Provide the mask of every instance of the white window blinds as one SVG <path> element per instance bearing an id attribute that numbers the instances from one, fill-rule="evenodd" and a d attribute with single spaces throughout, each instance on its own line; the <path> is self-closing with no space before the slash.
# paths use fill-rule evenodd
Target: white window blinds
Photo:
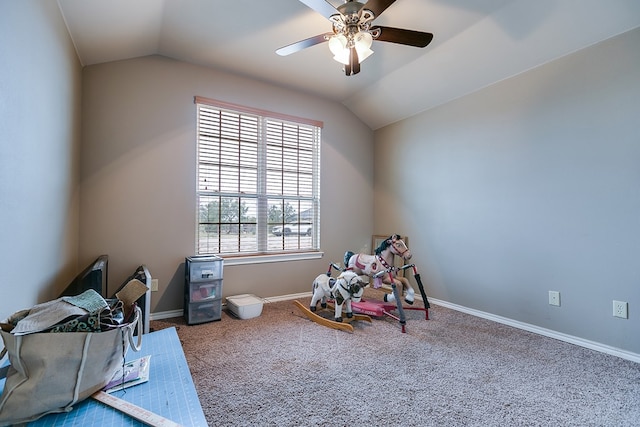
<path id="1" fill-rule="evenodd" d="M 240 255 L 319 251 L 320 158 L 320 137 L 321 123 L 248 108 L 196 97 L 197 113 L 197 221 L 196 254 Z"/>

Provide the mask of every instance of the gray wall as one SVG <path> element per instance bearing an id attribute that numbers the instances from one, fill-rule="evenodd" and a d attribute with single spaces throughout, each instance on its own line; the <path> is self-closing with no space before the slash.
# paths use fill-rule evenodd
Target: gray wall
<path id="1" fill-rule="evenodd" d="M 341 261 L 345 249 L 368 250 L 374 216 L 369 208 L 373 203 L 373 132 L 341 105 L 228 74 L 156 56 L 85 67 L 83 71 L 83 147 L 81 163 L 81 196 L 80 257 L 87 260 L 102 253 L 109 254 L 110 287 L 119 284 L 140 264 L 146 264 L 154 278 L 159 279 L 159 291 L 152 296 L 152 312 L 181 309 L 182 303 L 184 258 L 195 253 L 196 186 L 196 108 L 193 99 L 196 95 L 291 115 L 323 121 L 321 161 L 321 247 L 325 254 L 323 259 L 225 267 L 223 296 L 245 293 L 268 297 L 309 291 L 315 275 L 325 272 L 329 261 Z M 358 216 L 350 214 L 357 209 Z"/>
<path id="2" fill-rule="evenodd" d="M 440 300 L 640 354 L 640 146 L 640 30 L 634 30 L 376 132 L 375 167 L 375 229 L 406 233 L 429 295 Z M 611 317 L 613 299 L 629 302 L 629 320 Z M 561 292 L 561 307 L 548 305 L 548 290 Z"/>
<path id="3" fill-rule="evenodd" d="M 77 273 L 79 215 L 78 166 L 80 127 L 80 91 L 81 69 L 56 1 L 20 1 L 0 0 L 0 320 L 18 310 L 29 307 L 37 302 L 55 298 L 64 285 Z"/>

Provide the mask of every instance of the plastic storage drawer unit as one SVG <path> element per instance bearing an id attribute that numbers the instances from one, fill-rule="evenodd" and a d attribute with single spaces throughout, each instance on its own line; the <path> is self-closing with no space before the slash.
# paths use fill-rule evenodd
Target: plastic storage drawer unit
<path id="1" fill-rule="evenodd" d="M 223 279 L 223 259 L 217 256 L 193 256 L 185 258 L 184 315 L 188 325 L 213 321 L 221 320 Z"/>

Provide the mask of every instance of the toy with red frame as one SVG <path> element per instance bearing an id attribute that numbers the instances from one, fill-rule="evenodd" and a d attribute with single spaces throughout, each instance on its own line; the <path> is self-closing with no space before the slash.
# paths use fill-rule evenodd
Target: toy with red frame
<path id="1" fill-rule="evenodd" d="M 384 301 L 362 299 L 358 302 L 352 302 L 351 306 L 354 313 L 362 314 L 375 317 L 381 317 L 386 316 L 399 321 L 403 333 L 406 333 L 406 317 L 403 310 L 425 311 L 425 320 L 429 320 L 429 315 L 428 310 L 430 307 L 420 276 L 414 264 L 410 264 L 399 267 L 389 267 L 373 275 L 373 280 L 378 279 L 384 275 L 393 275 L 398 271 L 405 270 L 411 268 L 419 288 L 424 305 L 424 307 L 419 307 L 403 306 L 399 297 L 399 292 L 394 281 L 390 280 L 395 303 L 387 301 L 387 293 Z M 391 313 L 395 310 L 398 314 Z"/>

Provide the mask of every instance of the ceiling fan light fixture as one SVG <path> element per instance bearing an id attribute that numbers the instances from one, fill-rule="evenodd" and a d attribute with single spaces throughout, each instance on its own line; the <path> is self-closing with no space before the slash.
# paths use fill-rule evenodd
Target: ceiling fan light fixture
<path id="1" fill-rule="evenodd" d="M 329 47 L 334 56 L 333 59 L 342 64 L 347 65 L 350 63 L 350 43 L 348 38 L 343 34 L 334 34 L 329 40 Z M 359 64 L 373 53 L 371 49 L 373 38 L 369 32 L 363 31 L 359 31 L 353 38 L 353 42 L 351 43 L 356 50 Z"/>

